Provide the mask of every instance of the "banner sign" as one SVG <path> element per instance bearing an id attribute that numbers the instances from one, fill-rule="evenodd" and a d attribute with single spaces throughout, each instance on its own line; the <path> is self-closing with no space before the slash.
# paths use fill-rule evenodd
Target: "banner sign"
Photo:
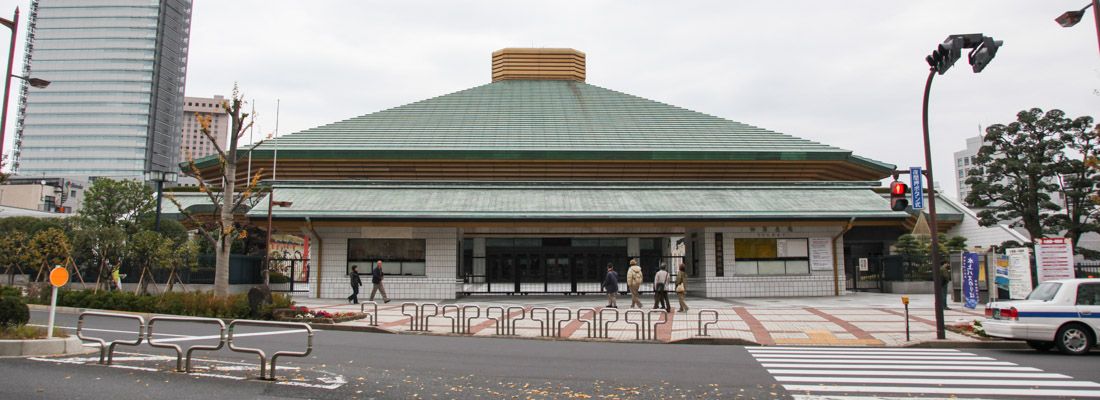
<path id="1" fill-rule="evenodd" d="M 919 210 L 924 208 L 924 197 L 922 167 L 911 167 L 909 176 L 911 180 L 911 193 L 912 201 L 911 205 L 914 210 Z"/>
<path id="2" fill-rule="evenodd" d="M 1005 255 L 995 255 L 994 277 L 995 287 L 1000 290 L 1009 291 L 1010 284 L 1009 271 L 1009 256 Z"/>
<path id="3" fill-rule="evenodd" d="M 962 278 L 962 291 L 964 302 L 964 307 L 972 309 L 975 309 L 979 301 L 979 288 L 978 284 L 979 264 L 979 254 L 975 253 L 964 252 L 962 258 L 962 268 L 961 272 Z"/>
<path id="4" fill-rule="evenodd" d="M 1029 248 L 1014 248 L 1012 249 L 1007 249 L 1006 253 L 1009 259 L 1008 274 L 1009 287 L 1009 299 L 1025 299 L 1032 289 L 1031 265 L 1030 261 Z"/>
<path id="5" fill-rule="evenodd" d="M 1075 278 L 1074 267 L 1074 258 L 1071 240 L 1067 238 L 1040 238 L 1038 242 L 1035 246 L 1038 282 L 1042 283 L 1049 280 L 1068 279 Z"/>

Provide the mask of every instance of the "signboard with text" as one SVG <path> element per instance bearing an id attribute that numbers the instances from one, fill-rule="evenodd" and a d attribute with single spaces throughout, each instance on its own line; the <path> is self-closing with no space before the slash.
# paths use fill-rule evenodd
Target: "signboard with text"
<path id="1" fill-rule="evenodd" d="M 962 258 L 961 278 L 964 307 L 972 309 L 975 309 L 979 301 L 979 288 L 978 284 L 979 266 L 979 254 L 976 253 L 964 252 Z"/>
<path id="2" fill-rule="evenodd" d="M 1074 268 L 1074 259 L 1071 240 L 1067 238 L 1040 238 L 1035 245 L 1038 284 L 1050 280 L 1067 279 L 1071 279 L 1075 277 Z"/>
<path id="3" fill-rule="evenodd" d="M 911 195 L 912 199 L 911 206 L 914 210 L 919 210 L 924 208 L 924 196 L 922 174 L 922 167 L 911 167 L 909 176 L 911 180 Z"/>
<path id="4" fill-rule="evenodd" d="M 1008 290 L 1010 299 L 1025 299 L 1032 289 L 1032 284 L 1030 254 L 1029 248 L 1014 248 L 1005 250 L 1008 257 Z"/>

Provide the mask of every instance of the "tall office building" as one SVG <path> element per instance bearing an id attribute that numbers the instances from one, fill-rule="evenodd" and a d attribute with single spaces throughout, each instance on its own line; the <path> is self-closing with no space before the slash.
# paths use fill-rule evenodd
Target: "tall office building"
<path id="1" fill-rule="evenodd" d="M 954 153 L 956 182 L 957 186 L 958 199 L 965 203 L 965 200 L 970 190 L 970 185 L 966 183 L 968 177 L 971 170 L 976 168 L 975 160 L 979 151 L 983 144 L 983 139 L 982 135 L 966 139 L 966 149 Z"/>
<path id="2" fill-rule="evenodd" d="M 32 0 L 28 17 L 27 40 L 23 74 L 52 81 L 47 89 L 29 89 L 25 83 L 21 89 L 13 168 L 20 176 L 60 176 L 142 178 L 146 171 L 179 171 L 181 126 L 192 0 Z"/>

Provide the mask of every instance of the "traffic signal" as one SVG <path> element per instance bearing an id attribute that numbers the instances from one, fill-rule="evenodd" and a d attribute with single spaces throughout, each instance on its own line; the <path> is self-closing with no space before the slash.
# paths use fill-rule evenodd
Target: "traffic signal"
<path id="1" fill-rule="evenodd" d="M 961 56 L 961 50 L 964 44 L 964 39 L 956 36 L 951 36 L 938 46 L 926 60 L 931 67 L 940 75 L 944 74 Z"/>
<path id="2" fill-rule="evenodd" d="M 909 206 L 909 202 L 907 196 L 909 189 L 908 185 L 899 181 L 895 181 L 890 184 L 890 193 L 891 197 L 890 199 L 891 209 L 894 211 L 904 211 Z"/>
<path id="3" fill-rule="evenodd" d="M 968 54 L 968 61 L 971 66 L 974 73 L 980 73 L 985 67 L 994 57 L 998 49 L 1003 43 L 1003 41 L 996 41 L 989 37 L 983 37 L 982 42 L 973 50 Z"/>

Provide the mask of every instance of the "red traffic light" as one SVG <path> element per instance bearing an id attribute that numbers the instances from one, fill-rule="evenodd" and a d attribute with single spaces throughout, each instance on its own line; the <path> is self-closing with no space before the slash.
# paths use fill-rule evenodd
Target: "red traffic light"
<path id="1" fill-rule="evenodd" d="M 894 211 L 903 211 L 908 207 L 909 203 L 907 196 L 909 189 L 908 185 L 899 181 L 895 181 L 890 184 L 891 200 L 890 198 L 891 209 Z"/>

